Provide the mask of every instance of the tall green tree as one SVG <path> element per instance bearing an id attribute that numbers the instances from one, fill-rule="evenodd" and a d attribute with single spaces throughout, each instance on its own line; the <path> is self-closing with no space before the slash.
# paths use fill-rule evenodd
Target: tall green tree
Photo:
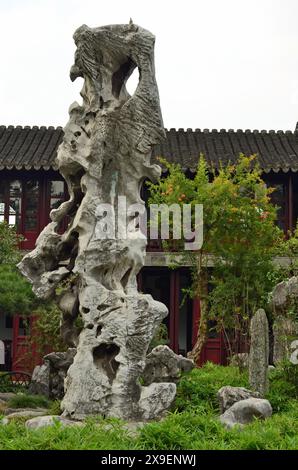
<path id="1" fill-rule="evenodd" d="M 216 171 L 210 171 L 203 156 L 200 157 L 195 178 L 191 179 L 186 176 L 179 165 L 171 164 L 162 159 L 161 163 L 166 166 L 169 175 L 156 184 L 149 183 L 150 195 L 149 204 L 158 204 L 203 204 L 204 237 L 202 246 L 199 250 L 190 252 L 183 251 L 183 241 L 172 240 L 165 242 L 165 248 L 178 250 L 183 253 L 183 263 L 187 262 L 192 268 L 193 283 L 188 293 L 201 299 L 201 313 L 196 343 L 190 355 L 196 362 L 199 358 L 208 333 L 208 320 L 215 320 L 218 329 L 234 330 L 236 337 L 248 331 L 248 322 L 257 307 L 264 306 L 273 283 L 267 274 L 273 270 L 272 260 L 274 249 L 283 235 L 275 223 L 276 217 L 276 208 L 269 202 L 273 188 L 267 188 L 261 177 L 261 171 L 255 155 L 248 157 L 241 154 L 235 165 L 228 165 Z M 211 259 L 213 266 L 211 278 L 208 274 L 208 267 Z M 210 293 L 210 283 L 213 288 Z"/>

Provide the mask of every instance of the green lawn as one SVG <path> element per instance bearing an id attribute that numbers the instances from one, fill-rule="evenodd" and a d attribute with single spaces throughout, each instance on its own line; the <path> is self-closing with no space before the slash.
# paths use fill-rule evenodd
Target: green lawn
<path id="1" fill-rule="evenodd" d="M 246 373 L 240 374 L 236 368 L 216 366 L 207 363 L 203 368 L 194 370 L 183 378 L 179 385 L 175 407 L 165 420 L 149 424 L 142 428 L 137 436 L 130 435 L 118 420 L 89 419 L 84 427 L 62 429 L 58 423 L 53 427 L 36 431 L 30 431 L 26 430 L 22 421 L 16 421 L 6 426 L 0 426 L 0 449 L 32 449 L 36 450 L 55 449 L 87 449 L 110 450 L 117 449 L 175 450 L 209 449 L 298 449 L 298 405 L 297 384 L 287 379 L 283 371 L 277 370 L 270 373 L 271 388 L 268 397 L 272 404 L 274 412 L 273 417 L 264 421 L 256 421 L 241 430 L 237 429 L 226 431 L 218 420 L 219 411 L 215 394 L 222 385 L 248 386 Z M 107 423 L 112 424 L 107 431 Z"/>

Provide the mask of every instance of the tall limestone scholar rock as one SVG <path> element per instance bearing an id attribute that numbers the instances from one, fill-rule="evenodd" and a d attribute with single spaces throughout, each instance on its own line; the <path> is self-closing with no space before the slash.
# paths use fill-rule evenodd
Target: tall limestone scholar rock
<path id="1" fill-rule="evenodd" d="M 264 396 L 268 390 L 269 386 L 268 377 L 269 351 L 269 329 L 267 317 L 265 312 L 263 309 L 259 309 L 254 315 L 251 320 L 250 329 L 250 336 L 251 340 L 249 358 L 249 382 L 253 391 L 259 392 L 261 396 Z"/>
<path id="2" fill-rule="evenodd" d="M 153 383 L 145 387 L 139 381 L 145 366 L 146 354 L 151 338 L 168 311 L 164 305 L 137 291 L 136 276 L 144 263 L 146 240 L 135 222 L 138 215 L 132 211 L 126 219 L 125 211 L 119 202 L 118 196 L 125 196 L 127 207 L 135 203 L 145 206 L 140 197 L 140 186 L 145 177 L 155 180 L 161 175 L 159 166 L 150 164 L 152 146 L 165 138 L 154 68 L 154 35 L 132 23 L 128 25 L 113 25 L 91 29 L 84 24 L 74 33 L 76 47 L 75 62 L 70 71 L 71 81 L 83 76 L 82 104 L 72 103 L 69 112 L 70 118 L 64 130 L 64 139 L 58 150 L 58 166 L 68 185 L 69 199 L 51 213 L 51 222 L 39 236 L 35 250 L 25 256 L 19 266 L 22 273 L 32 282 L 35 293 L 42 298 L 54 298 L 57 286 L 63 287 L 57 300 L 63 312 L 63 333 L 70 347 L 77 347 L 77 353 L 68 371 L 65 383 L 66 392 L 62 404 L 65 417 L 81 419 L 90 414 L 98 414 L 126 419 L 151 419 L 161 416 L 175 398 L 176 387 L 174 383 Z M 99 228 L 105 225 L 105 213 L 97 208 L 103 203 L 112 208 L 119 237 L 108 226 L 106 240 L 99 236 Z M 133 96 L 129 95 L 124 85 L 136 66 L 140 76 L 138 86 Z M 79 313 L 83 318 L 83 328 L 79 335 L 74 323 Z M 63 235 L 59 229 L 66 216 L 69 223 Z"/>

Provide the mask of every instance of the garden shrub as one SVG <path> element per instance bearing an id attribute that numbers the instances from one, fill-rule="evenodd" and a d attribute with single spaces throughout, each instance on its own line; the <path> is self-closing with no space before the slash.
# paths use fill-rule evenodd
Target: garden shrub
<path id="1" fill-rule="evenodd" d="M 202 367 L 194 369 L 189 373 L 184 374 L 178 385 L 175 406 L 178 411 L 184 411 L 196 408 L 203 409 L 210 408 L 217 411 L 219 410 L 217 395 L 218 390 L 223 386 L 227 385 L 248 387 L 248 379 L 246 371 L 242 372 L 241 373 L 237 367 L 227 367 L 219 366 L 209 362 Z"/>
<path id="2" fill-rule="evenodd" d="M 39 408 L 37 407 L 48 408 L 49 406 L 49 401 L 46 397 L 37 395 L 32 395 L 22 393 L 18 394 L 17 394 L 9 400 L 8 405 L 11 408 Z"/>

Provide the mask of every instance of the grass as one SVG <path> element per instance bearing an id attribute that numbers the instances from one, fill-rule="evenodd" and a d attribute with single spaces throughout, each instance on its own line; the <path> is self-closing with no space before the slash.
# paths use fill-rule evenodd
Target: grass
<path id="1" fill-rule="evenodd" d="M 11 408 L 48 408 L 50 404 L 49 400 L 43 396 L 35 395 L 31 395 L 23 393 L 18 393 L 20 394 L 17 394 L 8 401 L 8 407 Z"/>
<path id="2" fill-rule="evenodd" d="M 194 370 L 183 377 L 179 384 L 176 402 L 172 411 L 163 421 L 151 423 L 142 428 L 137 436 L 130 435 L 119 420 L 108 419 L 88 419 L 84 427 L 62 429 L 58 422 L 54 427 L 34 431 L 27 430 L 22 422 L 16 420 L 6 426 L 0 426 L 0 449 L 19 449 L 50 450 L 75 449 L 124 450 L 140 449 L 151 450 L 223 450 L 250 449 L 271 450 L 298 449 L 298 386 L 286 380 L 282 369 L 270 373 L 271 387 L 268 397 L 272 402 L 275 413 L 271 418 L 264 421 L 256 420 L 240 431 L 238 429 L 226 430 L 218 420 L 219 410 L 215 392 L 223 385 L 248 386 L 246 373 L 239 373 L 238 368 L 216 366 L 212 364 L 206 364 L 203 368 Z"/>

